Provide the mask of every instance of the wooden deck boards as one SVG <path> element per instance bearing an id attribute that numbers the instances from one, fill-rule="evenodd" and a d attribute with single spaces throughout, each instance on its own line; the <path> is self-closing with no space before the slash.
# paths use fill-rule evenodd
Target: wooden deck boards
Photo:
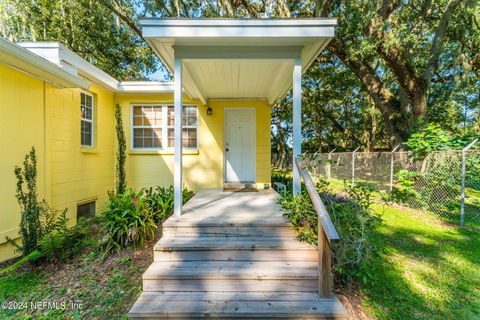
<path id="1" fill-rule="evenodd" d="M 143 275 L 144 291 L 130 311 L 128 317 L 143 319 L 175 318 L 179 319 L 202 318 L 248 318 L 329 319 L 347 319 L 346 311 L 336 297 L 329 299 L 320 299 L 317 292 L 318 268 L 317 249 L 298 241 L 276 202 L 278 194 L 270 190 L 261 190 L 257 193 L 225 193 L 220 190 L 202 190 L 184 206 L 184 215 L 168 219 L 164 225 L 164 237 L 155 245 L 154 252 L 155 261 Z"/>

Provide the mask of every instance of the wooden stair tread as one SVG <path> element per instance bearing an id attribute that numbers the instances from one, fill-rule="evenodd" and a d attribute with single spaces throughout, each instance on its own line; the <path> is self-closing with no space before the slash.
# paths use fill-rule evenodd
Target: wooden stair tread
<path id="1" fill-rule="evenodd" d="M 316 282 L 318 264 L 315 262 L 302 262 L 298 261 L 294 262 L 272 261 L 253 262 L 245 261 L 186 261 L 164 262 L 155 262 L 147 269 L 143 275 L 143 280 L 152 279 L 246 279 L 261 280 L 272 279 L 276 280 L 301 279 L 311 279 Z"/>
<path id="2" fill-rule="evenodd" d="M 187 218 L 182 217 L 178 218 L 170 218 L 165 221 L 163 226 L 166 227 L 199 226 L 240 226 L 244 227 L 253 226 L 271 227 L 280 226 L 289 226 L 287 220 L 281 216 L 275 217 L 267 217 L 263 218 L 256 216 L 255 218 L 249 219 L 245 216 L 241 217 L 234 217 L 222 218 L 214 215 L 212 216 L 202 216 Z"/>
<path id="3" fill-rule="evenodd" d="M 347 319 L 346 311 L 336 297 L 329 299 L 320 299 L 316 293 L 303 292 L 287 293 L 255 292 L 193 292 L 177 292 L 173 294 L 167 294 L 160 292 L 144 292 L 129 312 L 129 316 L 133 318 L 151 317 L 149 318 L 162 317 L 184 318 L 189 317 L 234 318 L 311 318 L 319 319 L 326 318 Z"/>
<path id="4" fill-rule="evenodd" d="M 128 314 L 131 319 L 191 319 L 205 318 L 230 319 L 348 319 L 348 314 L 336 296 L 323 300 L 318 294 L 318 251 L 316 247 L 299 241 L 293 229 L 276 202 L 279 196 L 275 192 L 262 190 L 257 193 L 224 193 L 213 190 L 201 190 L 185 205 L 183 215 L 170 217 L 163 225 L 163 236 L 154 247 L 154 261 L 143 275 L 143 291 Z"/>
<path id="5" fill-rule="evenodd" d="M 227 242 L 224 237 L 219 237 L 212 236 L 208 237 L 191 238 L 187 237 L 164 238 L 160 239 L 154 247 L 154 250 L 158 251 L 189 250 L 197 250 L 201 251 L 208 250 L 246 250 L 250 251 L 261 250 L 303 250 L 316 251 L 315 247 L 299 241 L 293 237 L 280 237 L 276 238 L 268 237 L 249 237 L 229 238 Z"/>

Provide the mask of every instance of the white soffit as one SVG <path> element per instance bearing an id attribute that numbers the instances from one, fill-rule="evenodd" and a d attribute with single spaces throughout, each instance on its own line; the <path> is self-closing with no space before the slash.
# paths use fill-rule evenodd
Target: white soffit
<path id="1" fill-rule="evenodd" d="M 53 84 L 57 86 L 66 88 L 77 87 L 86 89 L 90 86 L 89 82 L 52 62 L 27 50 L 16 44 L 10 41 L 0 37 L 0 62 L 31 75 L 37 78 Z"/>
<path id="2" fill-rule="evenodd" d="M 88 83 L 84 78 L 114 93 L 133 94 L 156 93 L 154 94 L 173 93 L 173 82 L 153 81 L 119 81 L 100 69 L 96 67 L 69 49 L 57 42 L 21 42 L 17 44 L 27 50 L 29 54 L 37 55 L 39 59 L 46 60 L 57 68 L 62 70 L 71 76 L 81 79 L 85 82 Z"/>
<path id="3" fill-rule="evenodd" d="M 267 99 L 270 105 L 286 94 L 292 84 L 293 61 L 297 57 L 301 59 L 302 71 L 306 70 L 334 35 L 336 19 L 316 18 L 312 19 L 167 19 L 145 18 L 140 20 L 143 36 L 172 73 L 175 55 L 184 60 L 183 82 L 186 93 L 205 102 L 209 99 L 221 98 L 226 99 Z"/>

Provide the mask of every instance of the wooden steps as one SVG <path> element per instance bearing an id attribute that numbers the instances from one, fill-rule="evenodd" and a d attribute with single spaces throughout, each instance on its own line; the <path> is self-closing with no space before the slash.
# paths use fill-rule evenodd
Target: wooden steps
<path id="1" fill-rule="evenodd" d="M 347 315 L 344 308 L 335 296 L 330 299 L 320 299 L 317 292 L 318 280 L 318 252 L 315 248 L 297 240 L 287 221 L 283 218 L 276 202 L 276 194 L 262 192 L 250 194 L 241 193 L 225 195 L 199 192 L 185 207 L 185 214 L 179 217 L 172 217 L 164 223 L 164 237 L 154 246 L 154 262 L 143 274 L 143 292 L 130 311 L 128 317 L 137 319 L 188 318 L 247 318 L 252 319 L 277 318 L 302 319 L 306 318 L 325 319 L 329 318 L 346 319 Z M 247 211 L 244 203 L 249 203 Z"/>
<path id="2" fill-rule="evenodd" d="M 129 316 L 133 318 L 150 319 L 166 318 L 181 319 L 207 318 L 230 319 L 305 319 L 347 319 L 344 307 L 339 302 L 337 298 L 319 300 L 317 293 L 296 292 L 294 293 L 262 292 L 192 292 L 143 292 L 135 305 L 130 311 Z"/>

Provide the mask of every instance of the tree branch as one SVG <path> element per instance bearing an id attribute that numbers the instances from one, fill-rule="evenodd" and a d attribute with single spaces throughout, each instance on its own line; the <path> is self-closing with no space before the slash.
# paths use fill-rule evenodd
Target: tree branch
<path id="1" fill-rule="evenodd" d="M 395 143 L 400 143 L 405 137 L 405 130 L 402 129 L 403 124 L 403 120 L 399 102 L 388 88 L 387 89 L 375 73 L 371 66 L 359 60 L 348 59 L 345 48 L 337 39 L 333 39 L 328 45 L 327 47 L 329 51 L 337 56 L 341 61 L 353 71 L 365 87 L 372 100 L 381 113 L 385 123 L 386 128 L 389 134 L 395 139 Z"/>
<path id="2" fill-rule="evenodd" d="M 115 5 L 114 5 L 108 0 L 100 0 L 99 2 L 105 7 L 117 15 L 124 23 L 142 39 L 144 40 L 142 33 L 140 29 L 132 19 L 122 10 L 120 5 L 115 1 Z"/>
<path id="3" fill-rule="evenodd" d="M 441 45 L 443 41 L 447 28 L 449 22 L 453 13 L 458 6 L 462 3 L 462 0 L 453 0 L 449 2 L 444 13 L 441 18 L 436 30 L 435 33 L 430 50 L 429 58 L 426 66 L 422 74 L 422 77 L 428 84 L 431 80 L 434 72 L 438 64 L 439 56 L 441 52 Z"/>

